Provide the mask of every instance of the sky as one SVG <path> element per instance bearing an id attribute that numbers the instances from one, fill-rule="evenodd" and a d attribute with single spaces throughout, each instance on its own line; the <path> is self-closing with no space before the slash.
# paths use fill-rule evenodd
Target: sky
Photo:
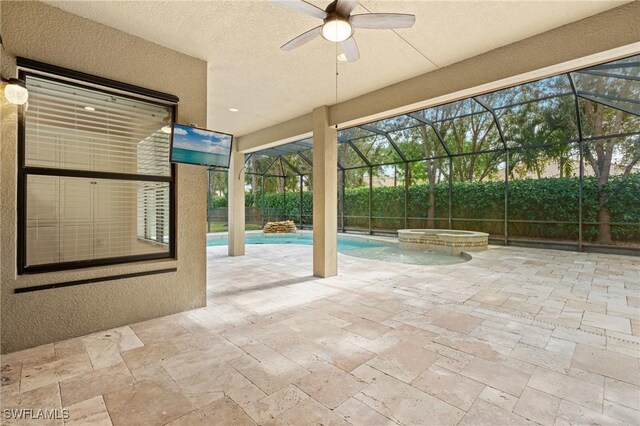
<path id="1" fill-rule="evenodd" d="M 231 136 L 211 131 L 191 128 L 189 127 L 176 127 L 174 129 L 173 146 L 177 148 L 208 153 L 217 154 L 228 155 L 231 142 Z"/>

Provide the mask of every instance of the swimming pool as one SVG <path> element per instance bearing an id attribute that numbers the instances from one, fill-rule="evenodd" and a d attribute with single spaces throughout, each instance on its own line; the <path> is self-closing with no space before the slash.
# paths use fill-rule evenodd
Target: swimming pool
<path id="1" fill-rule="evenodd" d="M 425 251 L 403 249 L 395 242 L 367 238 L 338 235 L 338 252 L 351 256 L 368 259 L 391 262 L 421 265 L 447 265 L 465 262 L 471 259 L 469 255 L 464 253 L 460 256 L 453 256 Z M 245 238 L 246 244 L 290 244 L 313 245 L 313 238 L 311 233 L 286 234 L 278 234 L 264 235 L 260 233 L 247 233 Z M 227 235 L 207 235 L 207 246 L 227 246 Z"/>

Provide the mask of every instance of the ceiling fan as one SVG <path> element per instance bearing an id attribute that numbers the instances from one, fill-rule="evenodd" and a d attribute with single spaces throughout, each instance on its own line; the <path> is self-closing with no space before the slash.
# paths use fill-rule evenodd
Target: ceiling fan
<path id="1" fill-rule="evenodd" d="M 285 51 L 290 51 L 320 36 L 329 41 L 338 43 L 348 62 L 353 62 L 359 59 L 359 51 L 353 36 L 355 28 L 378 29 L 395 29 L 412 27 L 415 22 L 415 15 L 390 13 L 375 13 L 350 15 L 358 4 L 358 0 L 335 0 L 323 10 L 303 0 L 270 0 L 271 3 L 277 4 L 303 13 L 324 20 L 323 24 L 300 35 L 283 45 L 281 49 Z"/>

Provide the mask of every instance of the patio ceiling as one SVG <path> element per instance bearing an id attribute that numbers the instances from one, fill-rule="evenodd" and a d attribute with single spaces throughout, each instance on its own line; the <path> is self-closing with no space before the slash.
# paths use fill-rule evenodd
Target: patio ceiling
<path id="1" fill-rule="evenodd" d="M 310 112 L 319 105 L 333 105 L 336 101 L 335 79 L 336 59 L 336 46 L 319 38 L 292 52 L 282 52 L 279 47 L 298 34 L 319 24 L 316 19 L 273 5 L 264 0 L 242 1 L 217 1 L 46 1 L 51 5 L 209 62 L 208 127 L 240 136 L 277 124 Z M 342 102 L 401 81 L 423 74 L 617 7 L 629 1 L 392 1 L 362 0 L 354 13 L 380 12 L 416 14 L 417 20 L 413 28 L 394 31 L 358 30 L 357 39 L 362 58 L 354 63 L 340 63 L 338 101 Z M 330 0 L 311 0 L 310 2 L 324 8 Z M 238 108 L 239 112 L 231 112 L 228 108 Z"/>

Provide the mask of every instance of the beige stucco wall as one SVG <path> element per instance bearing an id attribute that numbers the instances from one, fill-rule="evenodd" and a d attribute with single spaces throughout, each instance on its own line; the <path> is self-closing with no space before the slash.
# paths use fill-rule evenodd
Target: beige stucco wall
<path id="1" fill-rule="evenodd" d="M 17 119 L 16 108 L 3 101 L 1 105 L 0 178 L 0 205 L 1 353 L 9 352 L 202 306 L 206 304 L 206 196 L 206 171 L 201 167 L 179 165 L 177 172 L 177 260 L 157 261 L 55 273 L 16 276 L 16 213 Z M 177 122 L 206 125 L 207 63 L 202 61 L 38 2 L 12 2 L 3 0 L 0 4 L 0 29 L 4 43 L 1 67 L 3 77 L 16 76 L 15 57 L 20 56 L 176 95 L 180 98 Z M 173 267 L 178 267 L 178 272 L 19 294 L 14 293 L 14 288 Z"/>

